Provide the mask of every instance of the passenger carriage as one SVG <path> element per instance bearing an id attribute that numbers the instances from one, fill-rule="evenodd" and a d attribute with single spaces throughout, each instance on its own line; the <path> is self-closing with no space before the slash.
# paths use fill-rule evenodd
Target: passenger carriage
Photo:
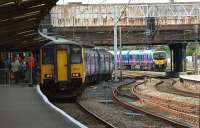
<path id="1" fill-rule="evenodd" d="M 106 80 L 111 79 L 113 67 L 112 65 L 113 63 L 112 58 L 113 58 L 111 54 L 103 50 L 97 50 L 89 48 L 85 48 L 73 41 L 65 40 L 55 40 L 48 43 L 41 47 L 40 51 L 41 61 L 40 68 L 41 66 L 41 75 L 40 79 L 41 89 L 46 92 L 49 97 L 53 96 L 54 97 L 75 97 L 81 93 L 84 83 L 86 82 L 88 83 L 101 80 Z"/>

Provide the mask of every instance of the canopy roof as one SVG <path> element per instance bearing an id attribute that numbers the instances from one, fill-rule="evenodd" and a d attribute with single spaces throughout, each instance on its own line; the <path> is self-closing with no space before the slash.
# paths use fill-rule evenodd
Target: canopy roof
<path id="1" fill-rule="evenodd" d="M 56 5 L 57 0 L 0 0 L 0 48 L 1 50 L 6 49 L 21 49 L 28 48 L 28 49 L 37 47 L 42 45 L 48 41 L 48 40 L 42 37 L 38 34 L 38 28 L 41 21 L 48 13 L 53 6 Z"/>

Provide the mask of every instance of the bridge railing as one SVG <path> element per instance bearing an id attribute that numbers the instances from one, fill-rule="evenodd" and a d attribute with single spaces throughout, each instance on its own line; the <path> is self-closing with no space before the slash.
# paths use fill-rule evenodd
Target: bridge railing
<path id="1" fill-rule="evenodd" d="M 200 3 L 178 3 L 172 4 L 168 3 L 168 4 L 164 3 L 166 4 L 132 4 L 128 5 L 120 19 L 119 25 L 123 25 L 127 26 L 132 25 L 145 25 L 145 22 L 146 23 L 144 19 L 148 17 L 155 17 L 156 19 L 157 24 L 164 25 L 190 24 L 199 24 L 200 22 Z M 61 27 L 72 26 L 112 26 L 113 24 L 113 9 L 115 5 L 117 9 L 120 14 L 124 9 L 125 4 L 98 4 L 94 5 L 76 4 L 72 5 L 70 4 L 68 5 L 59 5 L 53 8 L 51 12 L 51 17 L 53 26 Z"/>

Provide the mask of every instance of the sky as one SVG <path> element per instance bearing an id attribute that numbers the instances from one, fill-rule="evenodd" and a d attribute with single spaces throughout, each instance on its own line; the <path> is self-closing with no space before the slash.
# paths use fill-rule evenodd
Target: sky
<path id="1" fill-rule="evenodd" d="M 81 2 L 85 4 L 94 4 L 94 3 L 96 4 L 101 3 L 99 4 L 106 3 L 126 3 L 130 0 L 60 0 L 56 3 L 59 4 L 64 4 L 62 3 L 67 4 L 69 2 Z M 131 0 L 131 3 L 157 3 L 155 2 L 160 3 L 165 3 L 171 1 L 169 0 Z M 200 2 L 200 0 L 173 0 L 176 2 Z"/>

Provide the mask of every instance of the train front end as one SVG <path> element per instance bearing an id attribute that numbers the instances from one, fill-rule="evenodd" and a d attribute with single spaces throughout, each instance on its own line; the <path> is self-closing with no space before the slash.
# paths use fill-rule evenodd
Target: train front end
<path id="1" fill-rule="evenodd" d="M 154 70 L 165 71 L 165 70 L 167 66 L 166 52 L 162 51 L 154 51 L 153 54 L 153 61 L 154 65 L 153 66 Z"/>
<path id="2" fill-rule="evenodd" d="M 84 72 L 83 65 L 82 47 L 78 45 L 71 42 L 52 42 L 43 46 L 40 51 L 41 57 L 41 87 L 46 93 L 49 97 L 53 96 L 54 97 L 74 97 L 78 94 L 81 93 L 82 86 L 84 74 L 82 73 Z"/>

